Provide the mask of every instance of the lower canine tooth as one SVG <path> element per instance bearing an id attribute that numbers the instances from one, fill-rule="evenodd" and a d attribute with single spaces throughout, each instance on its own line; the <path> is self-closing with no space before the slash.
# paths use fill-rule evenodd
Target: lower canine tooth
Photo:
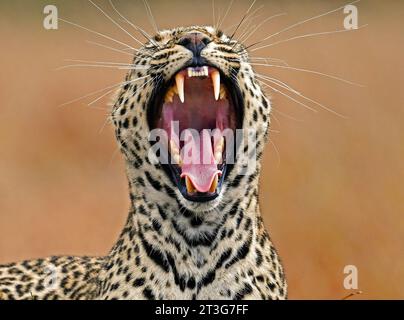
<path id="1" fill-rule="evenodd" d="M 179 154 L 179 150 L 176 144 L 173 140 L 170 140 L 170 144 L 171 152 L 174 154 Z"/>
<path id="2" fill-rule="evenodd" d="M 225 142 L 224 137 L 221 137 L 217 142 L 215 146 L 215 151 L 223 151 Z"/>
<path id="3" fill-rule="evenodd" d="M 214 156 L 216 164 L 221 164 L 222 159 L 223 155 L 224 154 L 220 151 L 216 151 L 218 152 L 215 152 Z"/>
<path id="4" fill-rule="evenodd" d="M 174 154 L 173 156 L 174 164 L 179 165 L 181 167 L 182 165 L 181 158 L 179 154 Z"/>
<path id="5" fill-rule="evenodd" d="M 193 185 L 191 181 L 187 176 L 186 178 L 186 184 L 187 192 L 191 194 L 194 193 L 195 193 L 196 190 Z"/>
<path id="6" fill-rule="evenodd" d="M 165 97 L 165 103 L 172 103 L 173 101 L 174 93 L 172 91 L 168 91 Z"/>
<path id="7" fill-rule="evenodd" d="M 216 191 L 218 184 L 218 175 L 216 175 L 214 181 L 212 183 L 211 187 L 209 191 L 210 193 L 214 193 Z"/>

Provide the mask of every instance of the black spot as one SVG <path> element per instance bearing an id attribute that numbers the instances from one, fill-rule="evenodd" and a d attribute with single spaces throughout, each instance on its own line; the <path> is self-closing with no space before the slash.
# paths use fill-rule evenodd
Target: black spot
<path id="1" fill-rule="evenodd" d="M 139 205 L 137 209 L 138 212 L 142 215 L 148 216 L 148 213 L 145 209 L 143 205 Z"/>
<path id="2" fill-rule="evenodd" d="M 133 281 L 133 286 L 135 287 L 139 287 L 143 286 L 145 282 L 145 278 L 138 278 Z"/>
<path id="3" fill-rule="evenodd" d="M 167 218 L 167 216 L 164 210 L 159 206 L 157 206 L 159 213 L 163 220 L 166 220 Z"/>
<path id="4" fill-rule="evenodd" d="M 249 217 L 246 221 L 244 228 L 245 231 L 248 231 L 250 228 L 252 223 L 252 219 L 250 218 Z"/>
<path id="5" fill-rule="evenodd" d="M 128 284 L 131 280 L 132 278 L 132 275 L 131 274 L 127 274 L 126 278 L 125 279 L 125 280 Z"/>
<path id="6" fill-rule="evenodd" d="M 123 123 L 124 124 L 122 124 L 125 129 L 128 129 L 129 125 L 129 121 L 128 118 L 126 118 Z"/>
<path id="7" fill-rule="evenodd" d="M 212 271 L 208 272 L 202 280 L 200 284 L 200 287 L 209 285 L 210 284 L 215 280 L 216 274 L 214 270 L 210 270 Z"/>
<path id="8" fill-rule="evenodd" d="M 136 127 L 138 123 L 138 120 L 136 116 L 135 116 L 132 121 L 133 122 L 133 126 Z"/>
<path id="9" fill-rule="evenodd" d="M 222 267 L 225 261 L 229 259 L 231 255 L 232 251 L 231 247 L 230 249 L 227 249 L 221 256 L 219 260 L 216 265 L 216 269 L 218 269 Z"/>
<path id="10" fill-rule="evenodd" d="M 193 277 L 191 277 L 188 281 L 187 285 L 188 289 L 193 290 L 195 288 L 196 284 L 195 278 Z"/>
<path id="11" fill-rule="evenodd" d="M 155 296 L 152 290 L 148 287 L 144 289 L 143 292 L 144 297 L 148 300 L 155 300 Z"/>
<path id="12" fill-rule="evenodd" d="M 237 201 L 233 204 L 233 205 L 230 210 L 229 215 L 233 217 L 234 216 L 235 216 L 237 212 L 240 205 L 240 200 L 239 200 Z"/>
<path id="13" fill-rule="evenodd" d="M 162 190 L 162 186 L 160 182 L 156 180 L 154 180 L 150 173 L 146 171 L 146 173 L 145 174 L 147 179 L 152 186 L 152 187 L 158 191 L 161 191 Z"/>
<path id="14" fill-rule="evenodd" d="M 192 227 L 196 228 L 197 227 L 201 226 L 203 224 L 203 220 L 199 217 L 196 216 L 192 218 L 190 222 Z"/>
<path id="15" fill-rule="evenodd" d="M 234 300 L 242 300 L 246 296 L 252 293 L 253 291 L 253 289 L 250 284 L 245 284 L 244 288 L 237 292 L 234 297 Z"/>
<path id="16" fill-rule="evenodd" d="M 161 225 L 157 220 L 153 220 L 152 224 L 155 231 L 159 232 L 161 229 Z"/>
<path id="17" fill-rule="evenodd" d="M 252 241 L 252 236 L 250 236 L 248 240 L 238 249 L 236 254 L 233 258 L 226 266 L 227 269 L 231 266 L 237 262 L 241 261 L 241 260 L 245 259 L 250 250 L 250 248 Z"/>
<path id="18" fill-rule="evenodd" d="M 143 178 L 139 177 L 138 176 L 137 181 L 140 186 L 145 187 L 145 183 Z"/>
<path id="19" fill-rule="evenodd" d="M 263 256 L 260 250 L 258 249 L 256 249 L 256 256 L 257 254 L 256 261 L 256 266 L 258 267 L 262 265 L 263 261 Z"/>
<path id="20" fill-rule="evenodd" d="M 141 238 L 142 242 L 142 244 L 146 252 L 150 259 L 156 263 L 159 266 L 166 272 L 168 273 L 169 269 L 169 266 L 167 260 L 161 251 L 153 246 L 147 242 L 143 235 L 144 234 L 140 232 L 139 234 Z"/>
<path id="21" fill-rule="evenodd" d="M 244 217 L 244 212 L 241 210 L 239 213 L 239 215 L 237 219 L 237 224 L 236 228 L 239 229 L 241 223 Z"/>
<path id="22" fill-rule="evenodd" d="M 258 114 L 256 110 L 254 110 L 253 113 L 253 119 L 256 123 L 258 120 Z"/>
<path id="23" fill-rule="evenodd" d="M 268 103 L 264 97 L 262 97 L 262 103 L 264 107 L 264 108 L 268 108 Z"/>
<path id="24" fill-rule="evenodd" d="M 170 265 L 173 271 L 175 284 L 179 286 L 181 291 L 184 291 L 187 284 L 185 278 L 180 276 L 176 267 L 176 265 L 173 257 L 169 254 L 167 254 L 167 258 Z"/>

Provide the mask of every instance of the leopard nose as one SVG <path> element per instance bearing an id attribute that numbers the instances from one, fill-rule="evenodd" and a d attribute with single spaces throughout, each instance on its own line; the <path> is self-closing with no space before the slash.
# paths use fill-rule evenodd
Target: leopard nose
<path id="1" fill-rule="evenodd" d="M 178 44 L 186 48 L 191 51 L 194 55 L 195 57 L 199 57 L 201 53 L 201 52 L 211 41 L 208 36 L 202 33 L 198 32 L 193 32 L 195 33 L 190 33 L 186 35 L 179 39 Z"/>

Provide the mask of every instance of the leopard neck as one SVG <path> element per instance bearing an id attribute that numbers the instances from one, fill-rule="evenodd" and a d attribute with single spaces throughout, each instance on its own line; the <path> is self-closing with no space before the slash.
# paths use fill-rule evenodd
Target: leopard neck
<path id="1" fill-rule="evenodd" d="M 246 176 L 231 175 L 232 182 L 226 185 L 225 195 L 218 207 L 207 213 L 197 213 L 183 207 L 178 200 L 169 186 L 157 181 L 148 181 L 147 174 L 132 176 L 128 174 L 129 178 L 131 207 L 126 224 L 118 241 L 112 252 L 114 259 L 120 258 L 125 259 L 127 246 L 131 246 L 137 253 L 141 251 L 154 261 L 159 262 L 163 270 L 169 268 L 170 256 L 176 259 L 182 259 L 181 254 L 191 253 L 191 257 L 186 265 L 192 264 L 197 270 L 201 265 L 211 263 L 210 258 L 213 251 L 221 252 L 229 249 L 229 241 L 245 241 L 248 245 L 255 239 L 262 237 L 265 231 L 259 208 L 258 197 L 258 189 L 259 167 L 254 175 Z"/>

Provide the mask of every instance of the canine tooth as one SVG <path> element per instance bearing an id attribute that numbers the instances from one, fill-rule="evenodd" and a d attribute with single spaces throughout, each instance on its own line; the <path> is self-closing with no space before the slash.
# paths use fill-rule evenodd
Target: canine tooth
<path id="1" fill-rule="evenodd" d="M 173 155 L 179 155 L 179 150 L 176 144 L 173 140 L 170 140 L 170 145 L 171 151 Z"/>
<path id="2" fill-rule="evenodd" d="M 172 103 L 173 101 L 174 93 L 170 90 L 168 91 L 167 92 L 165 98 L 165 103 Z"/>
<path id="3" fill-rule="evenodd" d="M 190 177 L 186 177 L 186 185 L 187 191 L 190 195 L 191 194 L 196 192 L 196 190 L 193 185 L 190 179 L 188 178 Z"/>
<path id="4" fill-rule="evenodd" d="M 214 95 L 216 102 L 219 98 L 220 94 L 220 75 L 219 71 L 215 70 L 216 71 L 213 71 L 211 75 L 212 79 L 213 86 L 214 90 Z"/>
<path id="5" fill-rule="evenodd" d="M 217 144 L 216 144 L 215 148 L 215 152 L 223 152 L 224 146 L 224 137 L 221 137 Z"/>
<path id="6" fill-rule="evenodd" d="M 179 154 L 173 154 L 173 156 L 174 164 L 179 165 L 181 168 L 182 164 L 181 158 Z"/>
<path id="7" fill-rule="evenodd" d="M 174 95 L 178 95 L 178 89 L 176 85 L 173 85 L 170 90 L 171 91 L 172 91 Z"/>
<path id="8" fill-rule="evenodd" d="M 175 78 L 176 82 L 176 85 L 178 92 L 179 97 L 182 103 L 186 102 L 185 101 L 184 86 L 184 76 L 181 74 L 177 74 Z"/>
<path id="9" fill-rule="evenodd" d="M 222 151 L 216 151 L 214 155 L 215 160 L 216 164 L 220 164 L 222 160 L 223 155 Z"/>
<path id="10" fill-rule="evenodd" d="M 226 99 L 227 99 L 227 93 L 225 88 L 224 85 L 221 85 L 220 88 L 220 98 L 221 100 Z"/>
<path id="11" fill-rule="evenodd" d="M 218 184 L 218 175 L 216 175 L 214 181 L 212 183 L 211 187 L 209 191 L 210 193 L 214 193 L 216 191 Z"/>

